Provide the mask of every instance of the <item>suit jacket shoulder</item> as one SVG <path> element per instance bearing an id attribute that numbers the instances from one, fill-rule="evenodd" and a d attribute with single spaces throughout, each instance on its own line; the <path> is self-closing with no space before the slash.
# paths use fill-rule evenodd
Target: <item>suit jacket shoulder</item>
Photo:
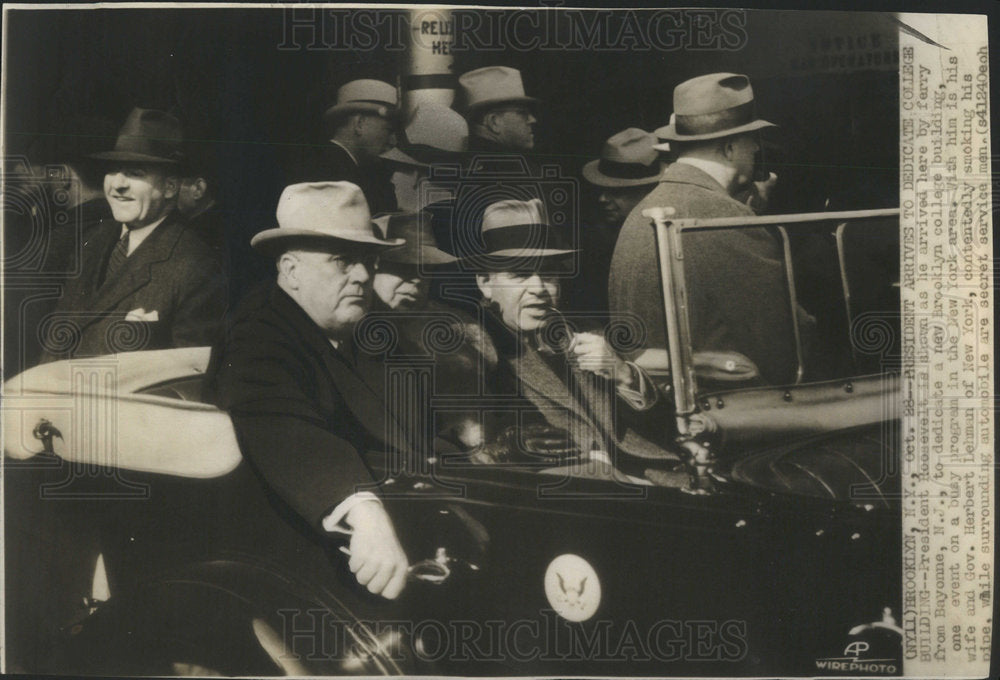
<path id="1" fill-rule="evenodd" d="M 121 231 L 121 224 L 106 219 L 93 229 L 83 246 L 81 274 L 67 283 L 66 289 L 50 325 L 69 324 L 74 330 L 75 345 L 60 344 L 55 335 L 46 337 L 44 360 L 88 356 L 149 349 L 209 345 L 213 342 L 219 329 L 226 304 L 226 279 L 211 250 L 189 231 L 186 223 L 174 212 L 138 246 L 112 280 L 101 282 L 107 258 Z"/>
<path id="2" fill-rule="evenodd" d="M 647 347 L 666 347 L 665 323 L 655 237 L 650 220 L 642 215 L 643 210 L 653 207 L 673 207 L 676 217 L 715 217 L 753 215 L 751 209 L 728 196 L 722 186 L 702 170 L 684 163 L 675 163 L 665 170 L 657 187 L 634 208 L 624 223 L 613 252 L 608 283 L 609 307 L 613 314 L 634 314 L 646 325 Z"/>

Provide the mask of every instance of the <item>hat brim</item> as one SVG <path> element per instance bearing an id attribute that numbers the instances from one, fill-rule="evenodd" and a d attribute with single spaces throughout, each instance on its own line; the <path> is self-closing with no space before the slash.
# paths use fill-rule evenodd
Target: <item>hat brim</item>
<path id="1" fill-rule="evenodd" d="M 335 105 L 327 109 L 324 113 L 324 118 L 328 120 L 336 119 L 343 116 L 358 113 L 368 113 L 376 115 L 382 115 L 387 118 L 393 120 L 397 119 L 401 113 L 398 106 L 389 103 L 359 102 L 349 102 L 343 104 Z M 381 113 L 384 109 L 385 113 Z"/>
<path id="2" fill-rule="evenodd" d="M 483 253 L 457 258 L 456 263 L 461 269 L 488 272 L 508 271 L 523 269 L 526 261 L 561 258 L 579 252 L 579 249 L 506 249 L 487 253 Z M 541 270 L 545 267 L 536 267 Z"/>
<path id="3" fill-rule="evenodd" d="M 713 132 L 694 135 L 684 135 L 677 132 L 673 124 L 658 128 L 655 132 L 657 137 L 671 141 L 699 141 L 720 138 L 767 128 L 774 128 L 779 126 L 766 120 L 758 119 L 737 127 Z M 658 144 L 653 147 L 662 150 Z"/>
<path id="4" fill-rule="evenodd" d="M 288 248 L 288 244 L 293 241 L 310 244 L 316 247 L 328 246 L 337 244 L 356 247 L 364 247 L 377 250 L 389 249 L 401 246 L 405 243 L 404 239 L 383 240 L 374 236 L 369 237 L 361 236 L 337 236 L 324 232 L 312 230 L 288 228 L 272 228 L 258 233 L 251 240 L 251 246 L 260 252 L 271 254 Z"/>
<path id="5" fill-rule="evenodd" d="M 421 162 L 402 151 L 398 147 L 394 147 L 379 156 L 381 159 L 388 161 L 411 167 L 422 168 L 428 168 L 429 164 Z"/>
<path id="6" fill-rule="evenodd" d="M 134 162 L 164 164 L 180 166 L 187 159 L 181 158 L 168 158 L 128 151 L 108 151 L 89 154 L 88 158 L 95 160 L 107 161 Z"/>
<path id="7" fill-rule="evenodd" d="M 386 261 L 404 264 L 429 265 L 441 265 L 457 262 L 458 258 L 439 249 L 431 246 L 422 245 L 416 248 L 404 246 L 387 250 L 381 258 Z"/>
<path id="8" fill-rule="evenodd" d="M 496 99 L 484 100 L 466 106 L 465 109 L 467 115 L 488 107 L 494 107 L 502 105 L 517 104 L 522 104 L 530 106 L 537 106 L 541 100 L 534 97 L 523 96 L 519 97 Z"/>
<path id="9" fill-rule="evenodd" d="M 585 164 L 582 171 L 583 177 L 592 184 L 600 187 L 615 188 L 619 188 L 634 187 L 657 184 L 660 178 L 661 172 L 657 162 L 655 174 L 639 178 L 622 178 L 610 176 L 600 172 L 599 167 L 600 160 L 593 160 Z"/>

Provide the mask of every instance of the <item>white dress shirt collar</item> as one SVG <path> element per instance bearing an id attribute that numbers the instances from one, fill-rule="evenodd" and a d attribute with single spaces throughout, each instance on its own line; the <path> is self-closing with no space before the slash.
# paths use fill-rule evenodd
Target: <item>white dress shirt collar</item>
<path id="1" fill-rule="evenodd" d="M 129 229 L 126 225 L 122 224 L 122 228 L 119 239 L 127 232 L 129 233 L 129 245 L 127 255 L 131 255 L 138 247 L 153 231 L 157 227 L 166 219 L 167 215 L 165 215 L 158 220 L 150 224 L 143 227 L 133 229 Z"/>
<path id="2" fill-rule="evenodd" d="M 729 191 L 729 186 L 732 180 L 732 169 L 720 162 L 711 160 L 694 157 L 683 157 L 677 159 L 676 162 L 690 165 L 703 171 L 719 183 L 724 190 Z"/>

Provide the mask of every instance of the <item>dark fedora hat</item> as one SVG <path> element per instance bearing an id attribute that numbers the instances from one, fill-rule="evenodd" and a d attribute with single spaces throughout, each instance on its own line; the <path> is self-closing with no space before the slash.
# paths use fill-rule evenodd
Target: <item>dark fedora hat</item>
<path id="1" fill-rule="evenodd" d="M 373 220 L 385 239 L 391 241 L 405 239 L 405 245 L 384 251 L 379 257 L 384 261 L 417 265 L 440 265 L 455 262 L 457 258 L 439 249 L 431 229 L 431 217 L 429 213 L 420 212 L 394 213 L 383 215 Z"/>
<path id="2" fill-rule="evenodd" d="M 671 123 L 656 130 L 656 135 L 663 139 L 675 141 L 698 141 L 718 138 L 778 126 L 756 117 L 753 91 L 748 77 L 740 74 L 724 73 L 714 73 L 686 80 L 675 88 L 673 97 L 674 115 Z"/>
<path id="3" fill-rule="evenodd" d="M 137 107 L 133 109 L 120 130 L 113 150 L 91 154 L 91 158 L 99 160 L 173 164 L 178 165 L 185 161 L 185 155 L 183 151 L 183 134 L 180 121 L 170 114 L 162 111 Z"/>

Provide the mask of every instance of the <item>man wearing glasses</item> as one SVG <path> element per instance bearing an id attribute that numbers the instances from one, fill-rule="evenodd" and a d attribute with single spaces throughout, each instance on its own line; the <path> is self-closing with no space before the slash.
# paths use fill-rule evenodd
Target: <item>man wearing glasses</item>
<path id="1" fill-rule="evenodd" d="M 375 492 L 374 478 L 368 466 L 372 456 L 401 454 L 411 440 L 385 406 L 384 366 L 355 345 L 354 328 L 371 307 L 372 283 L 379 252 L 404 243 L 402 239 L 386 240 L 377 233 L 360 187 L 348 182 L 315 182 L 287 186 L 277 208 L 278 227 L 258 233 L 251 242 L 255 249 L 275 259 L 278 273 L 274 284 L 251 292 L 233 316 L 223 345 L 214 349 L 208 380 L 214 402 L 230 412 L 241 450 L 272 493 L 320 534 L 350 533 L 349 566 L 359 583 L 373 593 L 393 600 L 406 583 L 408 563 L 391 520 Z"/>

